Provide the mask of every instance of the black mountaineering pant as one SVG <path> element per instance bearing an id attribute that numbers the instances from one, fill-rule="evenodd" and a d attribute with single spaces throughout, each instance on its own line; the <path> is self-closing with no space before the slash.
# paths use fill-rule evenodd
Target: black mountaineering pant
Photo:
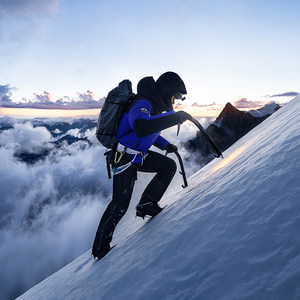
<path id="1" fill-rule="evenodd" d="M 169 185 L 176 172 L 176 163 L 172 159 L 153 151 L 148 151 L 148 155 L 141 166 L 134 164 L 121 173 L 113 176 L 113 193 L 112 200 L 105 211 L 102 217 L 99 225 L 96 234 L 93 246 L 93 254 L 103 250 L 109 249 L 112 236 L 116 226 L 126 212 L 128 208 L 134 187 L 134 183 L 137 177 L 137 171 L 149 173 L 157 173 L 150 182 L 143 193 L 141 198 L 147 198 L 152 201 L 157 203 L 162 197 Z"/>

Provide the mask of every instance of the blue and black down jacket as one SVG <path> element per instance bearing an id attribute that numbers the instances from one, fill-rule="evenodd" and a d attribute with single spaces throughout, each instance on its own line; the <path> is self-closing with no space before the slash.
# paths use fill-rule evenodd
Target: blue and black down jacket
<path id="1" fill-rule="evenodd" d="M 134 129 L 134 121 L 141 119 L 150 120 L 158 118 L 162 118 L 170 115 L 176 113 L 173 111 L 171 111 L 151 116 L 152 105 L 149 101 L 145 99 L 141 99 L 136 101 L 132 106 L 128 112 L 126 112 L 122 118 L 118 129 L 117 136 L 119 143 L 129 148 L 146 154 L 150 147 L 155 143 L 160 149 L 164 149 L 169 143 L 166 139 L 161 136 L 159 131 L 155 133 L 142 137 L 138 137 Z M 137 155 L 133 163 L 141 163 L 142 159 L 141 155 Z"/>

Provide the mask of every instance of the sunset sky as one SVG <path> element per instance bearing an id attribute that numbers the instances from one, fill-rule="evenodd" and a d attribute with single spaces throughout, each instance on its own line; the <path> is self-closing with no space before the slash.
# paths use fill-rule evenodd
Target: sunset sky
<path id="1" fill-rule="evenodd" d="M 131 79 L 134 89 L 140 79 L 146 76 L 152 76 L 156 79 L 164 72 L 171 70 L 177 72 L 185 81 L 189 96 L 180 109 L 184 109 L 195 115 L 212 116 L 217 114 L 228 101 L 240 108 L 258 107 L 269 101 L 285 102 L 291 100 L 299 92 L 300 70 L 300 2 L 295 0 L 280 1 L 272 0 L 261 1 L 255 0 L 251 1 L 157 0 L 150 1 L 142 0 L 80 1 L 72 0 L 19 0 L 11 1 L 5 0 L 0 2 L 0 115 L 28 115 L 41 116 L 57 114 L 74 115 L 91 113 L 97 114 L 98 101 L 103 97 L 123 79 Z M 49 111 L 63 106 L 70 111 Z"/>

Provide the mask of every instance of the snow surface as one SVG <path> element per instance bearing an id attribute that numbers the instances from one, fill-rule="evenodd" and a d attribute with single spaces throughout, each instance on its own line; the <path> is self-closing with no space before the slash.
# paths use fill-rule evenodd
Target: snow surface
<path id="1" fill-rule="evenodd" d="M 298 96 L 242 138 L 224 153 L 225 160 L 216 159 L 189 178 L 189 185 L 185 190 L 179 187 L 167 193 L 162 201 L 162 205 L 168 205 L 163 212 L 154 219 L 144 223 L 133 235 L 119 234 L 113 241 L 118 245 L 102 261 L 93 261 L 90 250 L 22 295 L 17 299 L 187 299 L 300 299 L 300 173 L 300 97 Z M 136 219 L 132 218 L 120 228 L 134 228 Z"/>

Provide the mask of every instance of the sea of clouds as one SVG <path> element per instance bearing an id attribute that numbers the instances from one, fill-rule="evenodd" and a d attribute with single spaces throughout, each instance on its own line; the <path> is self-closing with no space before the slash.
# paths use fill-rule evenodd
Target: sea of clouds
<path id="1" fill-rule="evenodd" d="M 52 142 L 56 139 L 52 133 L 60 133 L 56 129 L 51 132 L 44 126 L 34 126 L 34 121 L 11 119 L 12 128 L 0 131 L 0 157 L 1 161 L 0 176 L 0 282 L 1 296 L 5 299 L 12 299 L 51 274 L 86 251 L 90 248 L 101 216 L 111 198 L 112 180 L 108 180 L 104 155 L 105 149 L 100 145 L 95 136 L 95 129 L 88 129 L 82 133 L 79 129 L 70 129 L 66 134 L 88 139 L 88 141 L 81 141 L 57 147 Z M 176 128 L 171 128 L 163 132 L 163 136 L 173 143 L 178 144 L 183 158 L 191 155 L 180 146 L 180 142 L 184 142 L 195 137 L 197 129 L 191 124 L 184 124 L 178 137 Z M 48 154 L 46 158 L 33 164 L 27 164 L 18 160 L 15 154 L 21 151 L 31 153 L 39 153 L 46 150 Z M 201 167 L 189 159 L 185 166 L 189 176 Z M 136 186 L 148 184 L 149 176 L 140 176 Z M 173 184 L 182 184 L 182 178 L 178 173 Z M 208 125 L 208 120 L 202 119 L 202 124 Z M 53 126 L 54 121 L 49 119 Z"/>

